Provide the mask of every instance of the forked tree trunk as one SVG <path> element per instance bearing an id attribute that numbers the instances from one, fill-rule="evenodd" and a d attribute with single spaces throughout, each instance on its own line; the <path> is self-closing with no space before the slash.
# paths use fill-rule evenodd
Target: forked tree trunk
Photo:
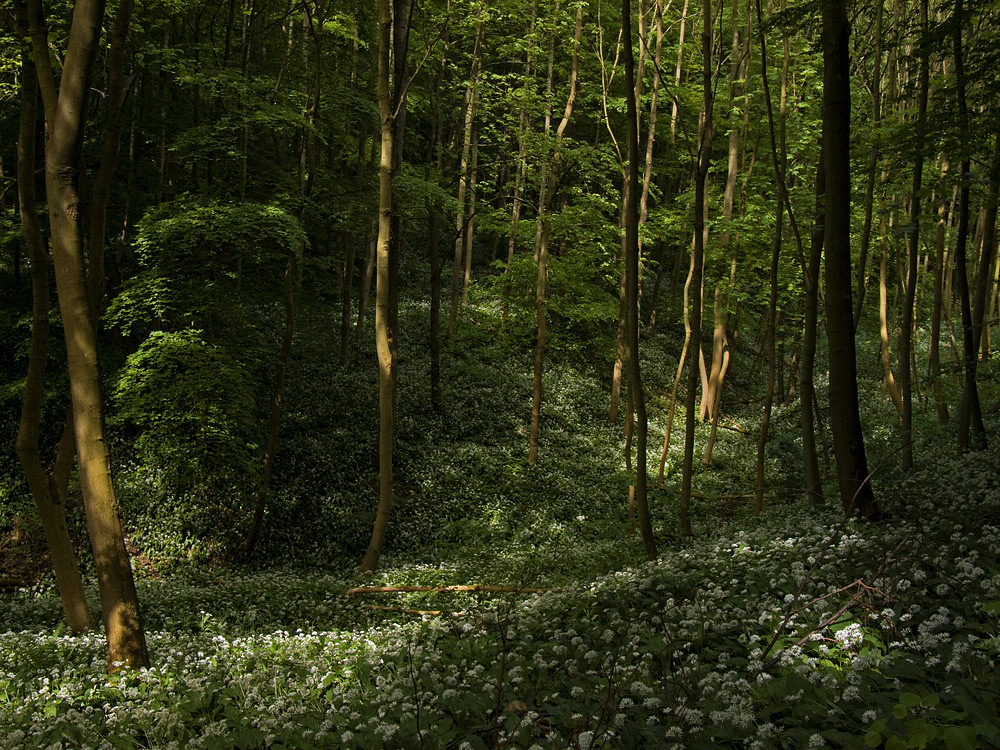
<path id="1" fill-rule="evenodd" d="M 59 445 L 56 464 L 50 474 L 43 465 L 39 445 L 47 348 L 50 330 L 49 319 L 49 261 L 37 215 L 35 188 L 35 164 L 38 85 L 30 50 L 22 51 L 20 90 L 21 102 L 20 124 L 17 146 L 17 183 L 21 225 L 28 251 L 32 289 L 32 320 L 29 362 L 15 447 L 40 518 L 64 613 L 70 632 L 78 634 L 90 629 L 91 622 L 75 550 L 66 523 L 64 500 L 75 449 L 72 425 L 72 410 Z M 27 17 L 25 5 L 19 1 L 16 8 L 19 31 L 22 38 L 27 37 Z"/>
<path id="2" fill-rule="evenodd" d="M 96 334 L 90 313 L 79 218 L 78 172 L 87 111 L 86 104 L 94 55 L 98 44 L 103 12 L 101 0 L 77 0 L 57 95 L 51 67 L 39 0 L 32 0 L 32 33 L 36 64 L 50 94 L 45 106 L 49 138 L 46 153 L 46 182 L 51 238 L 51 247 L 65 335 L 80 479 L 98 579 L 103 620 L 108 644 L 108 668 L 112 673 L 123 666 L 138 668 L 150 665 L 135 586 L 110 473 L 110 459 L 105 438 L 100 376 L 97 365 Z"/>

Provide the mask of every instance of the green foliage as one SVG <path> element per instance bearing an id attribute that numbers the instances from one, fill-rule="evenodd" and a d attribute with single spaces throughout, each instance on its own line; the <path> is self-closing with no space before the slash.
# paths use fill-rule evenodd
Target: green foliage
<path id="1" fill-rule="evenodd" d="M 139 542 L 152 558 L 164 560 L 225 551 L 244 523 L 252 494 L 259 480 L 260 445 L 263 437 L 247 372 L 223 348 L 206 343 L 195 329 L 181 332 L 155 332 L 125 361 L 112 395 L 112 426 L 131 438 L 130 459 L 118 474 L 118 484 Z"/>

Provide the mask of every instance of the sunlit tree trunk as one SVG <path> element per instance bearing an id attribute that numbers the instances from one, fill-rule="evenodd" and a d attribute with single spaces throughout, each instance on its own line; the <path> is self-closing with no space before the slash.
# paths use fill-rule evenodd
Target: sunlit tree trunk
<path id="1" fill-rule="evenodd" d="M 393 237 L 394 211 L 392 191 L 402 133 L 402 119 L 405 115 L 405 86 L 410 7 L 409 0 L 376 0 L 379 34 L 378 63 L 378 101 L 381 126 L 381 153 L 379 165 L 379 204 L 376 270 L 376 302 L 375 325 L 376 349 L 379 372 L 379 499 L 371 538 L 360 568 L 360 572 L 372 572 L 376 569 L 383 547 L 393 502 L 393 448 L 396 414 L 396 391 L 398 352 L 397 296 L 395 287 L 398 273 L 398 237 Z M 394 59 L 390 62 L 390 48 Z"/>
<path id="2" fill-rule="evenodd" d="M 17 187 L 21 226 L 27 247 L 32 288 L 32 319 L 28 371 L 25 381 L 21 415 L 15 443 L 16 451 L 40 518 L 66 621 L 71 633 L 78 634 L 90 629 L 91 622 L 75 550 L 66 522 L 64 498 L 75 451 L 71 416 L 61 439 L 55 465 L 50 473 L 43 465 L 39 445 L 45 370 L 49 336 L 49 260 L 37 214 L 35 183 L 35 167 L 38 84 L 30 49 L 24 48 L 22 55 L 20 82 L 21 111 L 17 150 Z M 22 38 L 27 37 L 27 16 L 25 4 L 20 1 L 16 7 L 18 29 Z"/>
<path id="3" fill-rule="evenodd" d="M 94 557 L 107 642 L 109 672 L 124 666 L 136 668 L 150 665 L 129 557 L 126 548 L 110 471 L 110 459 L 105 438 L 100 376 L 97 363 L 96 332 L 91 318 L 80 225 L 79 168 L 87 110 L 86 106 L 94 57 L 98 43 L 103 13 L 101 0 L 77 0 L 57 94 L 39 0 L 32 0 L 30 16 L 35 60 L 44 91 L 49 90 L 45 102 L 48 138 L 46 153 L 46 183 L 53 259 L 66 345 L 80 481 Z"/>

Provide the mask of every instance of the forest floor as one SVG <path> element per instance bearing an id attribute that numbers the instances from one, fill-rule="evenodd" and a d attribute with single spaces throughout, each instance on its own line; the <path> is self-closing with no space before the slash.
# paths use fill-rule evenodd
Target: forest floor
<path id="1" fill-rule="evenodd" d="M 138 581 L 153 667 L 106 676 L 103 634 L 67 635 L 50 579 L 0 599 L 0 750 L 34 747 L 133 748 L 615 748 L 1000 747 L 1000 677 L 1000 450 L 958 455 L 926 424 L 917 450 L 919 468 L 903 478 L 892 466 L 894 429 L 881 399 L 865 399 L 869 443 L 884 520 L 874 525 L 843 519 L 835 506 L 815 510 L 793 490 L 798 460 L 795 403 L 779 407 L 768 467 L 768 504 L 759 518 L 736 495 L 752 492 L 754 405 L 729 412 L 748 432 L 725 431 L 710 468 L 699 475 L 693 540 L 676 533 L 676 461 L 683 430 L 675 427 L 665 483 L 650 492 L 660 558 L 647 563 L 624 513 L 629 481 L 623 471 L 621 426 L 607 425 L 604 376 L 572 367 L 557 350 L 552 357 L 540 464 L 527 466 L 524 406 L 531 401 L 529 363 L 496 352 L 488 309 L 450 350 L 445 415 L 421 406 L 426 386 L 401 383 L 398 455 L 401 490 L 388 548 L 375 577 L 354 574 L 372 517 L 356 510 L 373 504 L 373 438 L 357 439 L 355 425 L 371 423 L 371 374 L 348 376 L 306 351 L 297 367 L 311 387 L 290 391 L 282 471 L 259 561 L 251 566 L 210 566 L 203 557 L 184 563 L 185 542 L 165 539 L 163 519 L 134 527 L 129 541 L 147 553 Z M 652 475 L 656 472 L 671 365 L 665 347 L 649 347 Z M 404 368 L 424 365 L 404 339 Z"/>

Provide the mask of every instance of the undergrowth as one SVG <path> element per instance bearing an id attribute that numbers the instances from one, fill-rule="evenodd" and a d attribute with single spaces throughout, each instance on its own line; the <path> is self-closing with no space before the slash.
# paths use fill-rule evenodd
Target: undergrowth
<path id="1" fill-rule="evenodd" d="M 450 351 L 445 411 L 430 411 L 421 378 L 401 378 L 397 501 L 387 553 L 376 576 L 358 579 L 352 567 L 370 529 L 375 473 L 371 374 L 363 367 L 343 372 L 305 350 L 296 363 L 276 481 L 259 556 L 248 565 L 212 566 L 212 547 L 191 545 L 131 488 L 132 544 L 147 558 L 139 583 L 153 667 L 107 677 L 103 635 L 71 636 L 62 631 L 59 603 L 50 580 L 0 601 L 0 748 L 619 748 L 1000 747 L 997 713 L 1000 604 L 998 450 L 959 456 L 930 441 L 917 446 L 920 469 L 904 478 L 894 473 L 891 436 L 873 437 L 878 493 L 885 517 L 878 525 L 844 521 L 834 507 L 812 510 L 791 489 L 798 455 L 794 440 L 773 450 L 767 510 L 755 519 L 744 502 L 716 496 L 745 493 L 752 472 L 753 406 L 733 408 L 711 469 L 699 475 L 695 539 L 676 535 L 677 419 L 663 487 L 650 492 L 661 557 L 641 563 L 639 541 L 628 525 L 620 427 L 606 424 L 605 362 L 574 369 L 555 352 L 548 378 L 541 463 L 526 465 L 527 365 L 496 345 L 475 347 L 466 344 Z M 669 377 L 651 377 L 650 473 L 656 470 Z M 775 421 L 791 430 L 797 420 L 794 403 L 778 408 Z M 417 345 L 403 351 L 404 367 L 423 368 Z M 394 588 L 385 592 L 349 592 L 356 586 Z M 651 362 L 666 359 L 652 346 Z"/>

